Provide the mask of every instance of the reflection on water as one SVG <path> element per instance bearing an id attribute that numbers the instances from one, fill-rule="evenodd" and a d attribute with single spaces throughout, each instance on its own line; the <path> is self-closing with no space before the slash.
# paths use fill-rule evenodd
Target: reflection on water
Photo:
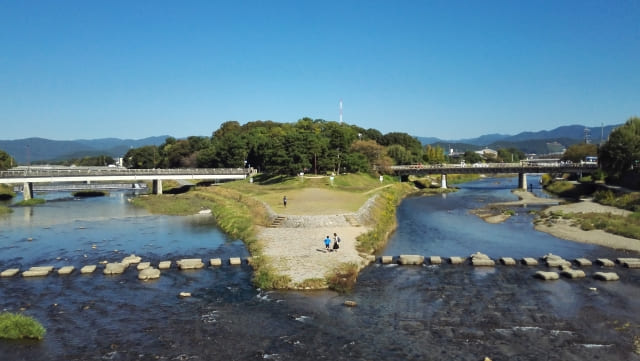
<path id="1" fill-rule="evenodd" d="M 228 265 L 189 272 L 166 270 L 156 282 L 140 282 L 131 268 L 118 277 L 99 274 L 0 279 L 0 309 L 24 312 L 41 320 L 47 329 L 45 341 L 0 341 L 0 360 L 316 360 L 417 360 L 434 359 L 477 360 L 487 356 L 495 360 L 639 360 L 633 349 L 634 337 L 639 336 L 640 271 L 616 268 L 622 279 L 609 284 L 590 278 L 544 282 L 531 277 L 535 271 L 546 267 L 515 267 L 474 268 L 467 265 L 417 266 L 391 266 L 376 264 L 361 272 L 355 291 L 343 296 L 330 291 L 300 292 L 267 292 L 251 287 L 251 269 L 246 265 L 234 267 Z M 0 267 L 97 263 L 101 259 L 116 260 L 131 252 L 153 261 L 195 256 L 205 258 L 247 255 L 242 242 L 231 240 L 217 230 L 209 216 L 171 217 L 150 215 L 127 204 L 125 196 L 113 198 L 51 202 L 36 208 L 28 219 L 20 211 L 0 220 Z M 460 191 L 443 197 L 409 198 L 398 209 L 399 226 L 383 253 L 393 255 L 413 253 L 426 255 L 465 256 L 479 250 L 493 257 L 538 257 L 549 252 L 568 257 L 613 257 L 631 254 L 560 240 L 532 230 L 532 217 L 525 209 L 501 225 L 488 225 L 468 211 L 494 201 L 513 200 L 514 178 L 485 179 L 464 185 Z M 193 298 L 178 298 L 180 291 L 192 292 Z M 344 307 L 344 300 L 357 301 L 357 307 Z M 593 266 L 584 270 L 590 275 L 600 268 Z"/>

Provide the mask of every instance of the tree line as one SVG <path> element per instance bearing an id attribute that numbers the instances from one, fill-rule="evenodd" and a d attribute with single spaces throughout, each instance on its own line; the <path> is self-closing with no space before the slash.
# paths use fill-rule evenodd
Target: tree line
<path id="1" fill-rule="evenodd" d="M 388 173 L 392 164 L 437 164 L 451 161 L 441 146 L 424 146 L 414 137 L 406 133 L 394 132 L 383 134 L 379 130 L 319 119 L 303 118 L 294 123 L 279 123 L 271 121 L 255 121 L 241 125 L 235 121 L 224 122 L 210 137 L 194 136 L 179 140 L 171 137 L 158 147 L 153 145 L 130 149 L 124 157 L 124 166 L 131 168 L 183 168 L 187 167 L 222 168 L 252 167 L 266 173 L 295 175 L 301 172 L 318 174 L 352 172 L 365 172 Z M 515 153 L 517 161 L 525 155 L 515 149 L 505 150 L 498 154 L 510 160 Z M 470 151 L 469 157 L 477 161 L 483 160 L 476 154 Z"/>

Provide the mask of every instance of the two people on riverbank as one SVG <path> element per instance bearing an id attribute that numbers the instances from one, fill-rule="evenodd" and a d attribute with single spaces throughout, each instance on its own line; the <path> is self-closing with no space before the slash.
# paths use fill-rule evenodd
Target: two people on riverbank
<path id="1" fill-rule="evenodd" d="M 337 233 L 333 233 L 333 246 L 331 246 L 331 239 L 329 235 L 328 234 L 324 240 L 325 248 L 325 249 L 330 252 L 335 251 L 336 253 L 339 248 L 339 244 L 341 240 Z"/>

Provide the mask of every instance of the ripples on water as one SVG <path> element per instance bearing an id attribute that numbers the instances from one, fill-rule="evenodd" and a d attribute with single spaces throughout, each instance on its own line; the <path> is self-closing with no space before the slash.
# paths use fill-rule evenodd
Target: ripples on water
<path id="1" fill-rule="evenodd" d="M 54 276 L 32 279 L 0 279 L 0 306 L 3 310 L 24 312 L 37 318 L 48 328 L 44 341 L 0 341 L 0 360 L 379 360 L 480 360 L 486 355 L 495 360 L 639 360 L 633 349 L 634 336 L 639 335 L 640 277 L 637 270 L 614 269 L 622 276 L 621 281 L 608 283 L 588 279 L 544 282 L 531 277 L 539 267 L 529 268 L 522 266 L 475 269 L 467 265 L 417 266 L 385 266 L 376 264 L 363 271 L 353 292 L 342 296 L 329 291 L 303 292 L 278 292 L 257 290 L 251 287 L 249 266 L 210 268 L 188 272 L 166 270 L 157 281 L 140 282 L 131 268 L 121 276 L 87 275 Z M 46 264 L 79 266 L 105 259 L 115 261 L 132 252 L 154 262 L 165 259 L 247 256 L 243 245 L 219 232 L 209 218 L 152 216 L 127 204 L 125 195 L 106 199 L 52 202 L 40 207 L 19 209 L 7 219 L 0 219 L 0 268 Z M 514 187 L 514 179 L 496 179 L 469 183 L 458 193 L 438 198 L 409 198 L 398 209 L 399 227 L 383 254 L 415 253 L 424 255 L 465 256 L 479 250 L 492 256 L 535 257 L 551 252 L 567 257 L 615 257 L 623 254 L 599 247 L 563 241 L 532 230 L 532 216 L 523 210 L 502 225 L 488 225 L 467 211 L 493 201 L 516 199 L 508 190 Z M 358 307 L 342 306 L 345 299 L 357 301 Z M 178 298 L 180 291 L 192 292 L 193 298 Z"/>

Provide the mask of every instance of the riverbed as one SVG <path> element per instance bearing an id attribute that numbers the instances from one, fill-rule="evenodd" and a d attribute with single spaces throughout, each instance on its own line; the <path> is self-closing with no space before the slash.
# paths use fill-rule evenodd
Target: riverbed
<path id="1" fill-rule="evenodd" d="M 185 272 L 174 269 L 164 271 L 159 281 L 141 282 L 132 269 L 119 276 L 79 275 L 0 279 L 0 309 L 32 315 L 48 329 L 44 341 L 0 341 L 0 360 L 264 360 L 422 360 L 429 359 L 482 360 L 485 356 L 495 360 L 638 360 L 637 348 L 640 320 L 640 271 L 615 267 L 622 280 L 608 283 L 591 278 L 546 282 L 532 278 L 534 272 L 547 267 L 503 266 L 476 269 L 468 265 L 408 266 L 376 264 L 364 269 L 353 292 L 343 295 L 328 291 L 298 292 L 266 292 L 252 287 L 250 266 L 225 266 Z M 50 201 L 43 206 L 20 208 L 7 217 L 0 218 L 0 269 L 16 266 L 84 264 L 118 260 L 132 252 L 151 262 L 185 257 L 224 258 L 249 255 L 241 242 L 222 234 L 209 216 L 172 217 L 151 215 L 130 205 L 127 200 L 136 194 L 114 193 L 110 197 L 78 200 L 63 194 L 48 195 Z M 539 257 L 550 252 L 568 258 L 637 257 L 637 254 L 561 240 L 533 229 L 531 208 L 516 208 L 516 215 L 501 224 L 488 224 L 469 212 L 492 202 L 516 200 L 514 178 L 496 178 L 467 183 L 457 192 L 435 197 L 409 197 L 397 208 L 398 228 L 380 255 L 416 254 L 465 257 L 478 250 L 492 257 Z M 190 299 L 177 297 L 180 291 L 192 292 Z M 356 301 L 357 307 L 344 307 L 344 300 Z M 599 266 L 584 269 L 590 276 Z"/>

